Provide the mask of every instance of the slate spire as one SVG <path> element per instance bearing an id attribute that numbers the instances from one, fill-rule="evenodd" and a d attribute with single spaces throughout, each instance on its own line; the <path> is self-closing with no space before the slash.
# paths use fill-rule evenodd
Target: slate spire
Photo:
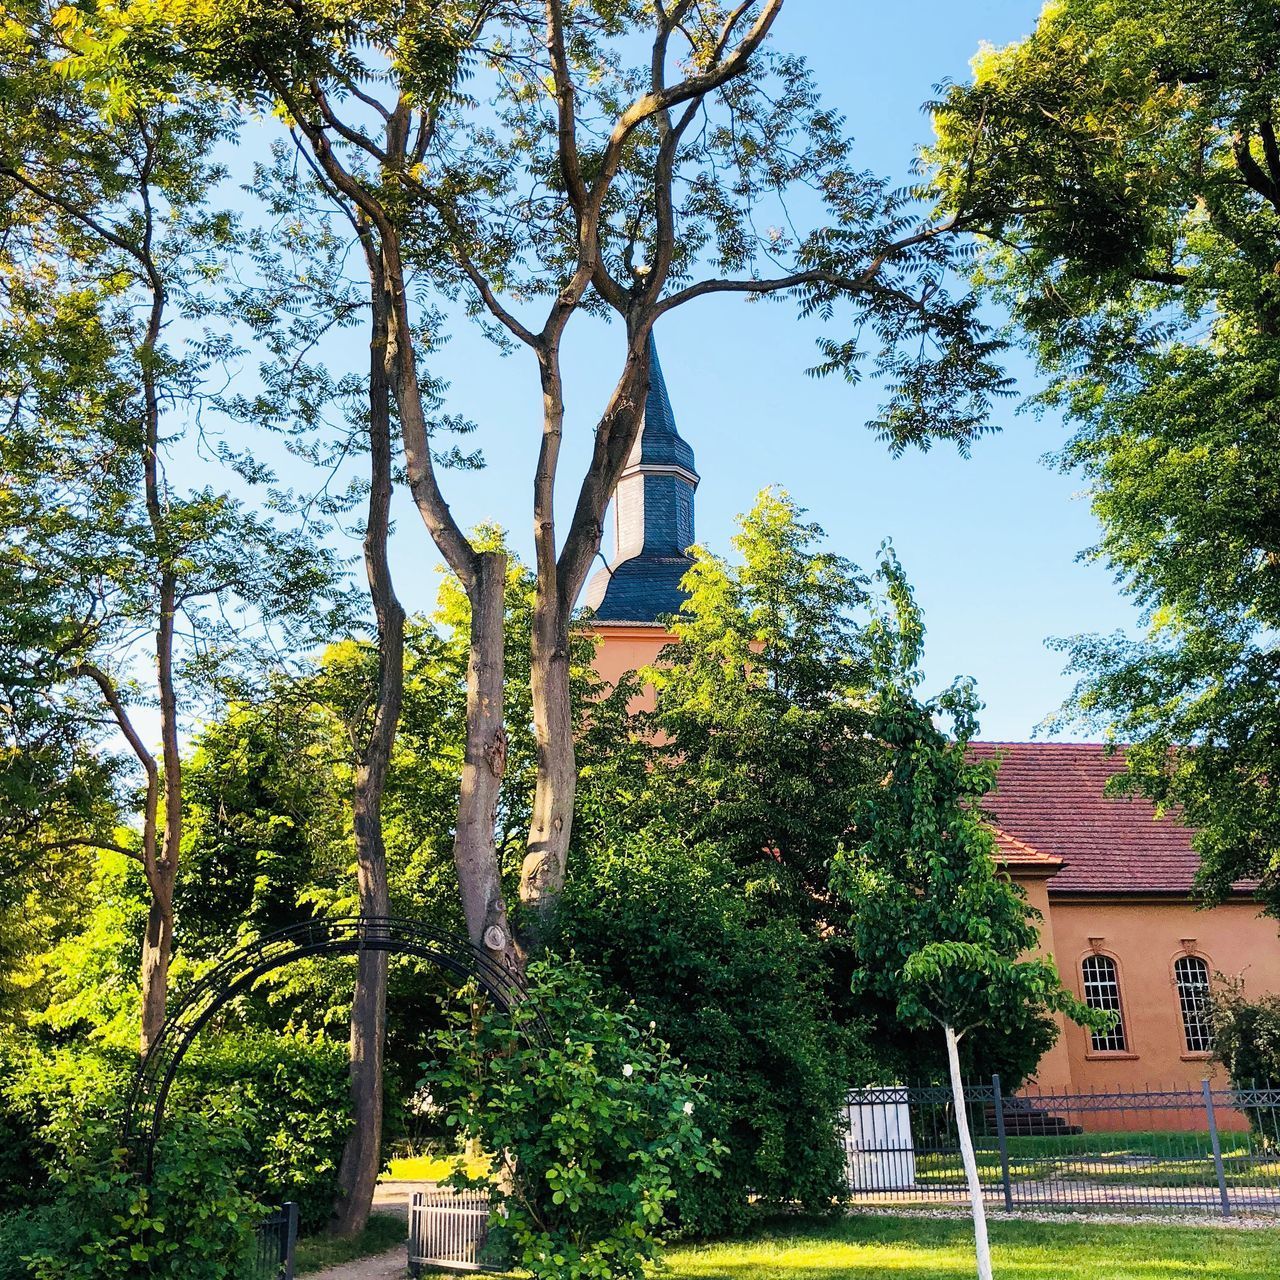
<path id="1" fill-rule="evenodd" d="M 679 612 L 685 598 L 678 585 L 692 563 L 687 551 L 694 541 L 694 494 L 700 478 L 695 470 L 693 449 L 679 434 L 655 346 L 650 338 L 650 382 L 642 428 L 617 485 L 614 501 L 615 556 L 607 569 L 602 569 L 589 581 L 584 602 L 595 609 L 597 622 L 658 624 L 664 616 Z"/>

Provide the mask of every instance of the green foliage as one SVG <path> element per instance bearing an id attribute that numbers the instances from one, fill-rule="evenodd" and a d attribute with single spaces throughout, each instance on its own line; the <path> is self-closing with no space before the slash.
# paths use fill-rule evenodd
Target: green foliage
<path id="1" fill-rule="evenodd" d="M 307 829 L 320 812 L 317 780 L 305 721 L 237 704 L 201 731 L 183 776 L 184 820 L 179 879 L 175 894 L 175 911 L 181 923 L 181 950 L 188 957 L 209 958 L 224 952 L 243 932 L 262 934 L 307 918 L 302 895 L 316 881 L 315 842 Z"/>
<path id="2" fill-rule="evenodd" d="M 124 1151 L 118 1148 L 118 1122 L 101 1092 L 80 1089 L 75 1098 L 62 1098 L 48 1118 L 41 1139 L 56 1154 L 45 1202 L 0 1219 L 0 1276 L 8 1280 L 132 1280 L 178 1274 L 198 1280 L 232 1280 L 246 1275 L 253 1246 L 253 1229 L 262 1212 L 252 1195 L 239 1185 L 237 1171 L 247 1157 L 250 1144 L 230 1104 L 212 1101 L 198 1112 L 176 1111 L 159 1147 L 154 1185 L 145 1191 L 124 1164 Z M 122 1079 L 118 1073 L 110 1084 L 117 1089 Z"/>
<path id="3" fill-rule="evenodd" d="M 936 698 L 922 701 L 915 696 L 923 628 L 897 563 L 890 555 L 880 567 L 895 609 L 882 615 L 871 633 L 878 683 L 872 733 L 887 747 L 888 774 L 857 811 L 857 843 L 838 859 L 832 876 L 848 911 L 848 929 L 859 963 L 853 989 L 892 1002 L 898 1018 L 911 1027 L 946 1026 L 1017 1046 L 1022 1056 L 1017 1080 L 1029 1073 L 1057 1034 L 1049 1013 L 1057 1010 L 1088 1023 L 1098 1020 L 1065 990 L 1050 959 L 1032 956 L 1038 946 L 1037 916 L 1018 887 L 997 869 L 993 835 L 981 812 L 981 800 L 994 783 L 994 765 L 970 760 L 965 749 L 976 730 L 978 704 L 971 685 L 960 681 Z M 946 716 L 955 734 L 950 738 L 937 723 Z"/>
<path id="4" fill-rule="evenodd" d="M 500 1208 L 490 1222 L 518 1265 L 542 1280 L 644 1276 L 660 1256 L 662 1231 L 674 1207 L 679 1183 L 693 1176 L 714 1177 L 720 1147 L 702 1134 L 703 1084 L 678 1064 L 654 1031 L 639 1029 L 631 1014 L 608 1010 L 597 1004 L 595 984 L 576 962 L 549 959 L 530 966 L 531 997 L 508 1016 L 460 1000 L 439 1043 L 439 1061 L 429 1065 L 423 1082 L 454 1125 L 489 1152 L 500 1153 L 500 1169 L 480 1180 Z"/>
<path id="5" fill-rule="evenodd" d="M 53 1257 L 60 1250 L 81 1254 L 80 1243 L 95 1238 L 94 1270 L 60 1272 L 50 1260 L 38 1275 L 110 1276 L 122 1249 L 127 1262 L 137 1244 L 154 1270 L 135 1274 L 169 1274 L 171 1254 L 182 1265 L 204 1265 L 199 1255 L 174 1252 L 189 1241 L 193 1249 L 206 1249 L 210 1267 L 220 1258 L 229 1269 L 189 1272 L 208 1276 L 235 1276 L 236 1239 L 258 1207 L 297 1201 L 305 1229 L 318 1230 L 327 1220 L 349 1118 L 346 1046 L 314 1037 L 224 1033 L 197 1043 L 179 1073 L 166 1111 L 153 1198 L 142 1199 L 117 1150 L 120 1108 L 137 1066 L 134 1054 L 98 1048 L 43 1050 L 31 1045 L 15 1052 L 0 1071 L 0 1128 L 11 1137 L 3 1155 L 11 1176 L 1 1208 L 14 1211 L 0 1234 L 10 1254 L 0 1251 L 0 1277 L 12 1266 L 16 1242 L 36 1242 Z M 151 1240 L 153 1222 L 161 1222 L 163 1239 Z"/>
<path id="6" fill-rule="evenodd" d="M 318 1035 L 239 1032 L 224 1034 L 194 1047 L 183 1066 L 182 1080 L 175 1091 L 174 1106 L 181 1111 L 212 1105 L 223 1107 L 244 1136 L 245 1150 L 237 1170 L 243 1186 L 259 1204 L 274 1206 L 290 1201 L 298 1204 L 302 1231 L 316 1232 L 326 1224 L 332 1207 L 338 1168 L 349 1126 L 350 1108 L 348 1046 Z"/>
<path id="7" fill-rule="evenodd" d="M 1269 911 L 1280 912 L 1280 707 L 1274 634 L 1280 619 L 1280 568 L 1274 518 L 1280 451 L 1280 279 L 1275 270 L 1280 238 L 1280 30 L 1271 1 L 1066 0 L 1046 7 L 1031 37 L 1002 49 L 984 49 L 975 61 L 973 84 L 952 88 L 935 107 L 939 141 L 932 154 L 940 194 L 988 244 L 974 277 L 1007 305 L 1051 382 L 1040 403 L 1063 410 L 1075 429 L 1061 462 L 1083 473 L 1103 535 L 1089 555 L 1104 561 L 1147 615 L 1145 637 L 1085 636 L 1061 642 L 1079 682 L 1069 714 L 1131 746 L 1117 789 L 1138 789 L 1161 805 L 1179 804 L 1198 833 L 1206 894 L 1220 900 L 1239 879 L 1257 879 Z"/>
<path id="8" fill-rule="evenodd" d="M 1280 995 L 1265 995 L 1253 1000 L 1246 998 L 1241 981 L 1235 979 L 1216 987 L 1213 993 L 1214 1056 L 1226 1069 L 1232 1084 L 1235 1088 L 1274 1087 L 1280 1080 Z M 1252 1109 L 1249 1113 L 1252 1122 L 1270 1130 L 1270 1137 L 1280 1143 L 1280 1122 L 1274 1113 L 1265 1117 L 1259 1109 Z"/>
<path id="9" fill-rule="evenodd" d="M 771 890 L 793 914 L 824 914 L 829 862 L 849 830 L 851 812 L 878 768 L 878 752 L 870 739 L 866 694 L 869 672 L 864 620 L 856 612 L 867 600 L 865 577 L 848 561 L 822 548 L 822 528 L 803 520 L 804 510 L 784 491 L 765 490 L 741 521 L 732 545 L 742 560 L 737 564 L 698 548 L 686 582 L 689 599 L 672 625 L 678 640 L 643 677 L 653 681 L 657 702 L 652 724 L 661 745 L 650 786 L 653 806 L 696 842 L 708 841 L 734 858 L 758 894 Z"/>
<path id="10" fill-rule="evenodd" d="M 865 1073 L 860 1028 L 844 1026 L 832 1018 L 832 984 L 820 944 L 802 924 L 736 889 L 733 863 L 709 846 L 692 846 L 657 823 L 609 848 L 584 855 L 573 868 L 559 912 L 560 949 L 571 950 L 603 979 L 602 998 L 615 1008 L 633 1005 L 636 1020 L 654 1022 L 686 1068 L 706 1080 L 699 1127 L 725 1147 L 716 1183 L 699 1178 L 679 1185 L 677 1212 L 682 1231 L 706 1237 L 744 1228 L 752 1196 L 773 1204 L 802 1204 L 812 1211 L 828 1210 L 842 1193 L 843 1157 L 834 1120 L 851 1083 Z"/>

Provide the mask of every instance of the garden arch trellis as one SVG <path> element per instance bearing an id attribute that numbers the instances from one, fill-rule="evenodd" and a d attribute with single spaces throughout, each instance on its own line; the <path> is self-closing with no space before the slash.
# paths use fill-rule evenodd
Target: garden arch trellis
<path id="1" fill-rule="evenodd" d="M 156 1144 L 162 1129 L 166 1103 L 176 1072 L 198 1033 L 222 1008 L 264 976 L 304 957 L 357 955 L 368 950 L 422 958 L 464 981 L 474 980 L 502 1012 L 508 1012 L 527 995 L 523 980 L 464 938 L 408 919 L 363 916 L 331 920 L 318 919 L 280 930 L 235 947 L 194 985 L 166 1020 L 139 1067 L 125 1108 L 122 1138 L 132 1168 L 148 1183 L 153 1177 Z"/>

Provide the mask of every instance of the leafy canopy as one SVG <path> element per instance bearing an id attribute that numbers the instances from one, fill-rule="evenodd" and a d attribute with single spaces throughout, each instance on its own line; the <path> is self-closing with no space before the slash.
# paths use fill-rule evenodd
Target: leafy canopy
<path id="1" fill-rule="evenodd" d="M 1004 303 L 1050 379 L 1039 404 L 1063 410 L 1075 429 L 1060 462 L 1084 474 L 1103 536 L 1087 554 L 1108 564 L 1148 620 L 1144 638 L 1086 636 L 1062 642 L 1079 681 L 1072 713 L 1127 744 L 1128 771 L 1114 785 L 1140 788 L 1160 804 L 1179 803 L 1198 832 L 1204 890 L 1219 899 L 1241 878 L 1258 878 L 1270 910 L 1280 909 L 1280 666 L 1274 638 L 1280 617 L 1280 544 L 1274 497 L 1280 485 L 1280 274 L 1280 25 L 1269 1 L 1062 0 L 1046 7 L 1032 35 L 1017 44 L 978 53 L 972 84 L 950 88 L 934 106 L 939 141 L 930 156 L 942 205 L 969 209 L 986 246 L 973 277 Z"/>

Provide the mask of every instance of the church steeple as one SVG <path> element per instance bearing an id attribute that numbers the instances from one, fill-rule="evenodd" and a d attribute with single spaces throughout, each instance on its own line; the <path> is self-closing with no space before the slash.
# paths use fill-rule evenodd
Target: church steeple
<path id="1" fill-rule="evenodd" d="M 615 555 L 608 568 L 600 570 L 589 582 L 584 602 L 595 609 L 596 622 L 656 624 L 666 615 L 678 613 L 685 598 L 678 585 L 692 563 L 687 551 L 694 541 L 694 493 L 699 482 L 690 445 L 679 435 L 655 346 L 650 338 L 650 380 L 642 428 L 621 475 L 614 496 Z"/>

